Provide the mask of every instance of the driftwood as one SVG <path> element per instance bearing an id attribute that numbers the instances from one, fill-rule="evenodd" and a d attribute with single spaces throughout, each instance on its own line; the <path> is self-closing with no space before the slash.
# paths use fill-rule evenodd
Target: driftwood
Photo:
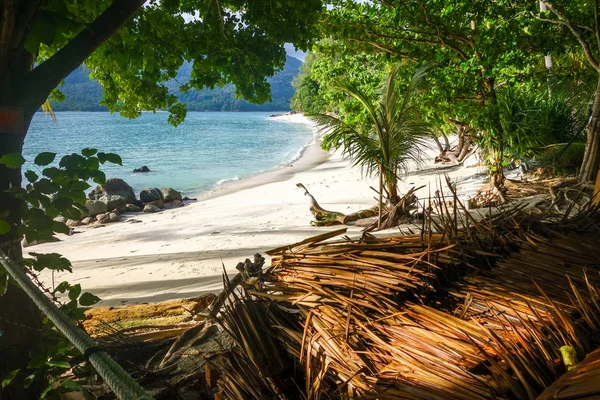
<path id="1" fill-rule="evenodd" d="M 343 213 L 335 211 L 330 211 L 322 208 L 302 183 L 298 183 L 296 186 L 304 190 L 306 196 L 309 196 L 311 205 L 309 209 L 314 216 L 315 220 L 311 222 L 311 225 L 316 226 L 327 226 L 343 224 L 345 225 L 360 219 L 376 216 L 379 210 L 379 206 L 375 206 L 369 209 L 358 211 L 347 215 Z"/>
<path id="2" fill-rule="evenodd" d="M 365 229 L 365 231 L 382 230 L 398 226 L 401 223 L 411 217 L 411 212 L 416 206 L 418 199 L 415 192 L 426 186 L 412 187 L 395 205 L 389 207 L 387 211 L 383 214 L 381 224 L 377 221 L 376 221 Z"/>

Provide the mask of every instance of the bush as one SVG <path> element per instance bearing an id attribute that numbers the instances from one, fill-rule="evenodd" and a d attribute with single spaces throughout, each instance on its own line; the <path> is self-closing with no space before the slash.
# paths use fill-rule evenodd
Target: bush
<path id="1" fill-rule="evenodd" d="M 575 142 L 569 145 L 554 146 L 546 149 L 541 155 L 541 166 L 547 169 L 554 174 L 558 176 L 565 175 L 575 175 L 582 162 L 585 150 L 585 142 Z"/>

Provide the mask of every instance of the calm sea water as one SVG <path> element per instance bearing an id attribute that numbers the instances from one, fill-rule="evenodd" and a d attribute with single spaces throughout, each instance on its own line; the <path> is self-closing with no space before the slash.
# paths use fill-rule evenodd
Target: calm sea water
<path id="1" fill-rule="evenodd" d="M 228 112 L 188 113 L 185 122 L 175 129 L 167 123 L 168 113 L 145 113 L 138 119 L 130 120 L 103 112 L 58 112 L 56 124 L 41 113 L 35 115 L 26 138 L 23 153 L 27 161 L 24 169 L 34 167 L 31 162 L 38 153 L 45 151 L 56 152 L 59 156 L 81 151 L 84 147 L 93 147 L 100 151 L 118 153 L 123 159 L 123 167 L 107 164 L 102 168 L 108 177 L 119 177 L 129 183 L 136 192 L 145 187 L 170 186 L 188 195 L 194 195 L 210 189 L 225 181 L 239 179 L 292 162 L 313 139 L 312 129 L 306 124 L 281 122 L 268 117 L 269 113 L 238 113 Z M 151 173 L 132 173 L 133 169 L 147 165 Z"/>

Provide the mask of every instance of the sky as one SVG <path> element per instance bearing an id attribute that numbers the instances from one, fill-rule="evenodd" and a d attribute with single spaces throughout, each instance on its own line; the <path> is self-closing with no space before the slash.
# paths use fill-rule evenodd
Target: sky
<path id="1" fill-rule="evenodd" d="M 293 45 L 292 43 L 286 43 L 285 46 L 286 53 L 290 56 L 298 59 L 302 61 L 304 61 L 306 54 L 306 53 L 300 50 L 296 50 Z"/>

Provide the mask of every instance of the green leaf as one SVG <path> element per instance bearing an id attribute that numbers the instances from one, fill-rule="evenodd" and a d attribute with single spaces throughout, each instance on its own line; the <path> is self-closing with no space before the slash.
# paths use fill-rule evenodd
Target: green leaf
<path id="1" fill-rule="evenodd" d="M 11 228 L 10 224 L 6 221 L 4 220 L 0 220 L 0 235 L 7 234 L 9 231 L 10 233 Z"/>
<path id="2" fill-rule="evenodd" d="M 8 274 L 4 273 L 1 273 L 0 276 L 0 296 L 4 295 L 5 294 L 8 287 L 9 278 Z"/>
<path id="3" fill-rule="evenodd" d="M 77 383 L 70 381 L 66 381 L 68 382 L 63 382 L 61 385 L 61 387 L 69 391 L 79 391 L 81 390 L 80 386 L 76 384 Z"/>
<path id="4" fill-rule="evenodd" d="M 69 291 L 68 296 L 71 300 L 76 300 L 79 296 L 81 293 L 81 285 L 79 284 L 75 284 L 77 285 L 72 286 Z"/>
<path id="5" fill-rule="evenodd" d="M 34 160 L 35 165 L 44 166 L 48 165 L 53 162 L 56 156 L 56 153 L 48 152 L 43 152 L 38 154 Z"/>
<path id="6" fill-rule="evenodd" d="M 34 171 L 28 170 L 24 173 L 25 178 L 31 183 L 35 182 L 38 178 L 39 177 Z"/>
<path id="7" fill-rule="evenodd" d="M 58 361 L 50 360 L 45 363 L 49 366 L 54 367 L 64 368 L 68 369 L 72 367 L 71 366 L 67 361 Z"/>
<path id="8" fill-rule="evenodd" d="M 46 268 L 53 270 L 61 271 L 66 270 L 72 272 L 71 264 L 69 260 L 56 253 L 49 253 L 45 254 L 37 253 L 29 253 L 33 256 L 37 258 L 34 263 L 34 268 L 36 271 L 40 271 Z"/>
<path id="9" fill-rule="evenodd" d="M 11 371 L 2 381 L 2 388 L 4 388 L 10 384 L 14 379 L 20 371 L 20 369 L 18 369 Z"/>
<path id="10" fill-rule="evenodd" d="M 79 304 L 82 306 L 90 306 L 95 304 L 100 301 L 100 298 L 88 292 L 84 292 L 80 297 L 79 300 Z"/>
<path id="11" fill-rule="evenodd" d="M 11 154 L 6 154 L 1 157 L 0 158 L 0 164 L 2 164 L 9 168 L 14 169 L 21 167 L 24 164 L 25 160 L 19 153 L 9 153 Z"/>
<path id="12" fill-rule="evenodd" d="M 53 221 L 52 224 L 52 228 L 53 232 L 67 234 L 69 234 L 70 230 L 70 228 L 65 224 L 61 222 L 55 221 Z"/>
<path id="13" fill-rule="evenodd" d="M 97 153 L 97 149 L 93 148 L 83 148 L 81 152 L 83 156 L 87 157 L 91 157 L 95 155 Z"/>
<path id="14" fill-rule="evenodd" d="M 100 152 L 99 154 L 98 152 L 98 158 L 100 162 L 100 163 L 109 162 L 115 164 L 121 165 L 122 167 L 122 161 L 121 157 L 117 154 L 113 153 L 104 153 Z"/>

